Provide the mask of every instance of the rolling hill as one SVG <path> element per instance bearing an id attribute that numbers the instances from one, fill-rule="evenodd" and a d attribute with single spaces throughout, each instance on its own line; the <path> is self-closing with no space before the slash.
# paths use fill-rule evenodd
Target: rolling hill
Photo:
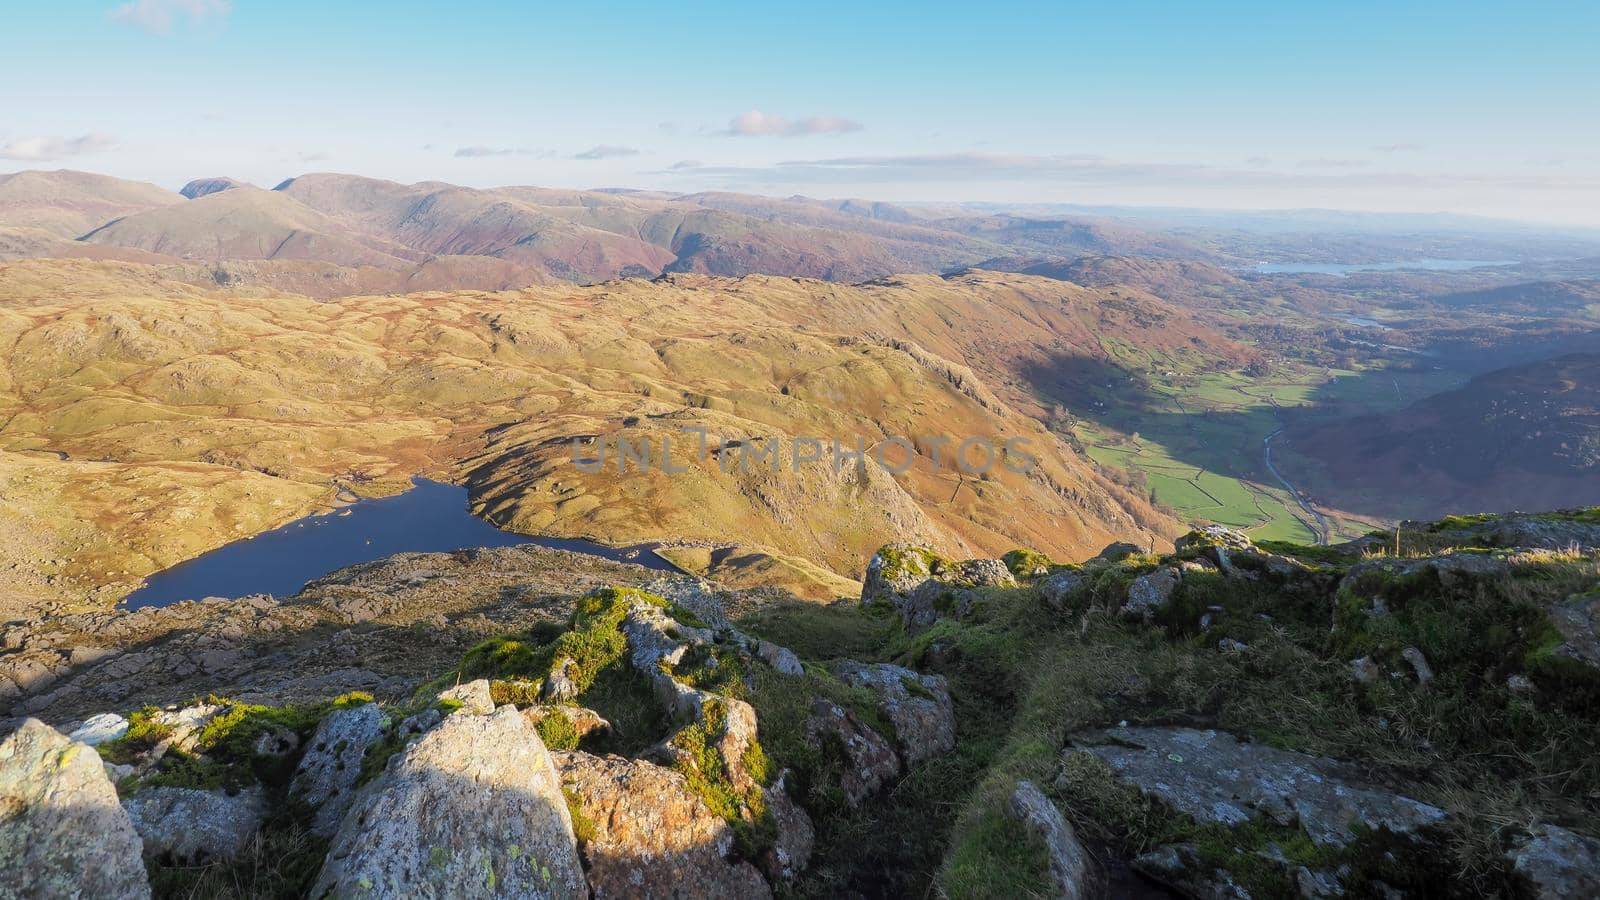
<path id="1" fill-rule="evenodd" d="M 1600 504 L 1600 354 L 1574 354 L 1480 375 L 1461 388 L 1431 396 L 1396 412 L 1345 421 L 1292 436 L 1295 447 L 1326 467 L 1315 481 L 1329 493 L 1358 494 L 1367 505 L 1410 518 L 1426 517 L 1426 510 L 1498 511 Z"/>
<path id="2" fill-rule="evenodd" d="M 409 277 L 335 275 L 322 282 L 299 280 L 309 295 L 328 297 L 345 290 L 403 290 L 412 285 L 474 288 L 523 286 L 553 279 L 580 283 L 681 272 L 737 277 L 755 273 L 857 282 L 899 273 L 948 271 L 1021 249 L 1042 252 L 1143 252 L 1194 256 L 1193 246 L 1110 222 L 973 215 L 949 208 L 911 208 L 869 201 L 775 198 L 720 192 L 688 194 L 615 190 L 586 191 L 519 186 L 477 189 L 436 182 L 405 184 L 350 175 L 314 173 L 287 179 L 269 192 L 228 177 L 197 178 L 176 194 L 136 182 L 74 172 L 26 172 L 0 178 L 0 258 L 83 257 L 155 262 L 314 261 L 338 266 L 401 271 L 447 256 L 455 260 Z M 297 277 L 275 270 L 273 284 Z"/>

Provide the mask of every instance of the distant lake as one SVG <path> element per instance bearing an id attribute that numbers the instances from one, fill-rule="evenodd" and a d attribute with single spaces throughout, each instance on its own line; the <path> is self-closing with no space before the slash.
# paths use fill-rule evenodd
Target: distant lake
<path id="1" fill-rule="evenodd" d="M 1254 271 L 1265 274 L 1291 274 L 1310 273 L 1343 276 L 1355 273 L 1406 270 L 1449 271 L 1461 271 L 1484 267 L 1515 265 L 1516 261 L 1457 260 L 1447 259 L 1417 259 L 1399 262 L 1352 264 L 1288 263 L 1263 263 L 1255 266 Z"/>
<path id="2" fill-rule="evenodd" d="M 1348 324 L 1354 325 L 1360 327 L 1374 328 L 1384 330 L 1390 330 L 1390 327 L 1375 319 L 1368 317 L 1350 315 L 1342 317 L 1342 320 Z"/>
<path id="3" fill-rule="evenodd" d="M 532 537 L 503 531 L 469 513 L 465 488 L 416 478 L 410 491 L 388 498 L 362 500 L 335 512 L 305 517 L 274 530 L 234 542 L 150 576 L 143 587 L 126 597 L 125 608 L 135 609 L 209 597 L 235 598 L 258 593 L 286 596 L 296 593 L 308 582 L 345 567 L 405 552 L 443 552 L 476 547 L 500 547 L 527 544 L 579 552 L 665 571 L 677 571 L 645 547 L 613 548 L 586 540 Z"/>

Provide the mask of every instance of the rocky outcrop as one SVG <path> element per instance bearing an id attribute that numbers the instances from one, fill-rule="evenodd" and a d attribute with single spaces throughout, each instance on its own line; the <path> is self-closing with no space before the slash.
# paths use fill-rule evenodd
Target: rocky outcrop
<path id="1" fill-rule="evenodd" d="M 840 776 L 840 787 L 848 804 L 852 807 L 858 806 L 901 772 L 900 759 L 890 742 L 862 721 L 852 712 L 830 701 L 818 699 L 814 703 L 805 727 L 806 739 L 819 750 L 834 742 L 842 752 L 844 766 Z"/>
<path id="2" fill-rule="evenodd" d="M 494 711 L 495 705 L 491 695 L 490 682 L 486 679 L 477 679 L 446 690 L 439 694 L 439 700 L 460 705 L 459 710 L 471 714 L 487 715 Z"/>
<path id="3" fill-rule="evenodd" d="M 392 759 L 384 774 L 362 793 L 341 824 L 312 893 L 316 896 L 390 898 L 421 896 L 571 898 L 587 894 L 569 812 L 554 765 L 534 726 L 516 710 L 507 707 L 487 716 L 453 715 Z"/>
<path id="4" fill-rule="evenodd" d="M 665 897 L 743 898 L 771 896 L 766 883 L 751 864 L 731 859 L 735 842 L 732 827 L 690 790 L 683 775 L 647 761 L 560 751 L 553 754 L 562 782 L 575 803 L 589 888 L 596 899 Z"/>
<path id="5" fill-rule="evenodd" d="M 880 710 L 893 726 L 901 755 L 908 766 L 953 749 L 956 741 L 954 711 L 945 678 L 935 675 L 925 675 L 910 669 L 889 664 L 864 664 L 847 660 L 836 664 L 836 672 L 847 684 L 872 690 L 877 697 Z"/>
<path id="6" fill-rule="evenodd" d="M 1203 824 L 1237 827 L 1260 815 L 1279 825 L 1299 827 L 1318 846 L 1344 847 L 1353 839 L 1352 826 L 1372 830 L 1383 828 L 1402 836 L 1441 822 L 1445 814 L 1440 809 L 1363 782 L 1360 773 L 1336 761 L 1242 742 L 1223 732 L 1178 728 L 1114 728 L 1092 738 L 1079 739 L 1077 752 L 1090 754 L 1107 763 L 1116 778 Z"/>
<path id="7" fill-rule="evenodd" d="M 1552 825 L 1540 825 L 1535 828 L 1507 854 L 1514 870 L 1533 887 L 1533 896 L 1541 900 L 1600 896 L 1600 840 Z"/>
<path id="8" fill-rule="evenodd" d="M 1127 599 L 1119 611 L 1123 618 L 1147 623 L 1152 622 L 1157 614 L 1164 609 L 1181 583 L 1180 571 L 1174 568 L 1163 568 L 1136 577 L 1129 586 Z"/>
<path id="9" fill-rule="evenodd" d="M 809 816 L 789 794 L 788 784 L 792 773 L 785 769 L 772 783 L 763 789 L 764 806 L 775 828 L 776 836 L 772 846 L 765 853 L 761 862 L 769 878 L 775 882 L 790 882 L 805 869 L 810 860 L 815 844 L 815 828 Z"/>
<path id="10" fill-rule="evenodd" d="M 712 629 L 719 630 L 732 626 L 713 585 L 701 578 L 690 576 L 672 576 L 653 580 L 641 586 L 642 591 L 665 599 L 688 612 Z"/>
<path id="11" fill-rule="evenodd" d="M 925 628 L 943 615 L 963 615 L 978 598 L 976 588 L 1016 586 L 1015 578 L 1002 560 L 982 559 L 953 562 L 926 548 L 905 544 L 891 544 L 880 549 L 869 561 L 861 597 L 862 604 L 886 604 L 898 610 L 909 629 Z"/>
<path id="12" fill-rule="evenodd" d="M 156 786 L 144 788 L 122 804 L 143 843 L 144 853 L 148 858 L 190 865 L 227 861 L 239 855 L 260 829 L 265 813 L 265 800 L 258 787 L 231 795 L 223 791 L 205 791 L 179 787 Z"/>
<path id="13" fill-rule="evenodd" d="M 30 718 L 0 744 L 0 870 L 0 895 L 18 891 L 13 896 L 130 900 L 150 897 L 139 836 L 122 807 L 96 751 L 83 743 L 75 743 L 43 723 Z"/>
<path id="14" fill-rule="evenodd" d="M 1039 583 L 1037 589 L 1040 596 L 1047 606 L 1058 612 L 1066 609 L 1072 596 L 1081 588 L 1089 584 L 1089 575 L 1081 570 L 1070 569 L 1050 574 Z"/>
<path id="15" fill-rule="evenodd" d="M 1073 829 L 1053 804 L 1033 782 L 1020 781 L 1008 801 L 1005 811 L 1044 843 L 1048 857 L 1050 874 L 1055 886 L 1054 896 L 1063 900 L 1080 900 L 1091 895 L 1089 855 L 1077 838 Z"/>
<path id="16" fill-rule="evenodd" d="M 337 829 L 352 801 L 367 750 L 383 736 L 389 720 L 376 704 L 368 703 L 333 711 L 321 721 L 308 743 L 291 784 L 291 795 L 316 808 L 312 830 L 323 837 L 331 836 Z"/>
<path id="17" fill-rule="evenodd" d="M 1560 643 L 1550 651 L 1553 656 L 1582 664 L 1591 668 L 1600 669 L 1600 588 L 1587 593 L 1574 595 L 1555 605 L 1549 611 L 1550 621 L 1560 635 Z"/>
<path id="18" fill-rule="evenodd" d="M 68 735 L 69 739 L 93 746 L 119 739 L 128 732 L 129 722 L 125 717 L 115 713 L 104 713 L 93 716 L 76 726 Z"/>

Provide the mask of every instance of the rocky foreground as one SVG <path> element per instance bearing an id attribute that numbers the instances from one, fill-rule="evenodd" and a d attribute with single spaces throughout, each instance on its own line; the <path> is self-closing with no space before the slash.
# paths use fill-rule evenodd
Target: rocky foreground
<path id="1" fill-rule="evenodd" d="M 10 624 L 4 631 L 0 683 L 13 712 L 0 745 L 0 896 L 721 897 L 803 896 L 1584 897 L 1600 895 L 1600 510 L 1412 524 L 1397 549 L 1386 537 L 1328 549 L 1261 543 L 1216 527 L 1191 532 L 1160 557 L 1118 544 L 1086 563 L 1062 565 L 1024 549 L 997 560 L 950 561 L 923 547 L 893 544 L 872 556 L 861 600 L 805 604 L 772 592 L 737 592 L 554 551 L 525 548 L 399 557 L 335 574 L 288 600 L 219 601 Z"/>

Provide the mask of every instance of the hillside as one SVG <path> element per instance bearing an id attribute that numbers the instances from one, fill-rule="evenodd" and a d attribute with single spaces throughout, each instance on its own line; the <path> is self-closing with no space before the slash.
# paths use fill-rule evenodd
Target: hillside
<path id="1" fill-rule="evenodd" d="M 215 261 L 234 259 L 307 259 L 347 265 L 399 266 L 420 261 L 424 255 L 403 246 L 347 228 L 282 193 L 244 186 L 207 194 L 176 204 L 126 215 L 83 235 L 82 242 L 138 249 L 184 259 Z"/>
<path id="2" fill-rule="evenodd" d="M 76 552 L 25 552 L 27 577 L 7 588 L 18 605 L 79 591 L 112 600 L 147 573 L 316 509 L 333 500 L 335 480 L 390 491 L 421 470 L 466 484 L 480 513 L 510 529 L 624 544 L 667 539 L 765 547 L 857 577 L 863 553 L 893 534 L 905 534 L 956 553 L 1000 552 L 1022 543 L 1064 554 L 1082 553 L 1117 537 L 1151 541 L 1176 527 L 1142 498 L 1118 487 L 1019 408 L 1031 392 L 1018 369 L 1075 346 L 1096 353 L 1099 322 L 1166 335 L 1155 320 L 1068 284 L 1018 276 L 915 277 L 858 287 L 759 276 L 733 281 L 694 276 L 504 293 L 447 292 L 315 302 L 304 297 L 179 284 L 148 267 L 31 260 L 0 266 L 0 346 L 6 347 L 0 393 L 0 457 L 10 476 L 35 488 L 14 498 L 10 518 L 51 523 L 30 541 Z M 679 473 L 576 469 L 574 440 L 690 444 L 689 426 L 706 428 L 715 448 L 808 437 L 883 448 L 892 464 L 902 457 L 892 438 L 916 442 L 914 465 L 899 475 L 877 464 L 804 465 L 799 472 L 721 471 L 714 454 Z M 967 438 L 1025 439 L 1038 464 L 1025 474 L 994 464 L 987 475 L 965 474 L 951 464 L 954 445 Z M 951 438 L 936 472 L 937 437 Z"/>
<path id="3" fill-rule="evenodd" d="M 0 226 L 38 229 L 59 238 L 74 239 L 110 221 L 136 212 L 181 204 L 184 198 L 154 185 L 82 172 L 61 170 L 52 172 L 30 171 L 0 175 Z"/>
<path id="4" fill-rule="evenodd" d="M 1448 509 L 1490 512 L 1577 503 L 1600 504 L 1600 354 L 1576 354 L 1488 373 L 1455 390 L 1428 397 L 1393 413 L 1362 417 L 1292 435 L 1295 448 L 1317 460 L 1326 470 L 1317 474 L 1318 482 L 1353 496 L 1359 490 L 1363 500 L 1398 517 L 1427 518 Z"/>

